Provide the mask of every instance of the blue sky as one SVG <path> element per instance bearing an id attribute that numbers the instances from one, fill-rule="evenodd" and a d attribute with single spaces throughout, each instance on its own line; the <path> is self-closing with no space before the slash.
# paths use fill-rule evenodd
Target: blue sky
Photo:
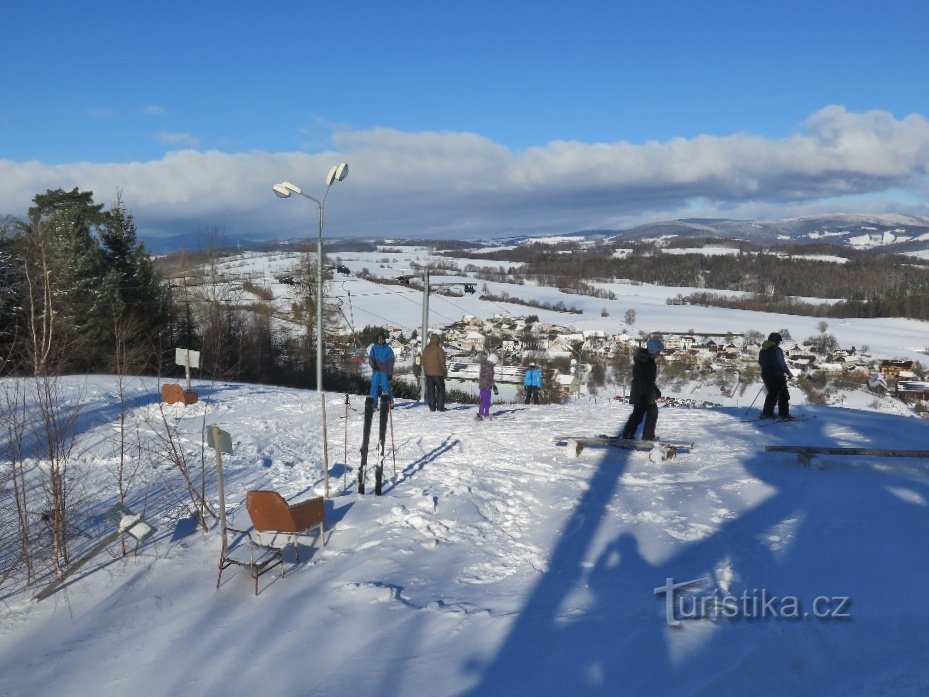
<path id="1" fill-rule="evenodd" d="M 268 196 L 271 183 L 288 178 L 319 195 L 330 164 L 349 162 L 351 175 L 327 201 L 327 227 L 343 235 L 488 236 L 608 227 L 693 214 L 732 217 L 776 217 L 829 211 L 926 213 L 929 95 L 924 87 L 929 70 L 924 34 L 929 14 L 924 2 L 699 2 L 425 2 L 295 3 L 272 8 L 263 3 L 12 3 L 5 8 L 0 135 L 0 214 L 23 215 L 36 192 L 77 186 L 109 204 L 119 191 L 143 234 L 158 235 L 214 228 L 234 237 L 288 237 L 305 229 L 306 209 Z"/>

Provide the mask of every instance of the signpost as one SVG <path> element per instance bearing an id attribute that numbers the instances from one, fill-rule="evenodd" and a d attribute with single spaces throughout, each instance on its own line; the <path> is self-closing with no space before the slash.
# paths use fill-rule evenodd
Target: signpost
<path id="1" fill-rule="evenodd" d="M 141 543 L 147 540 L 155 533 L 157 529 L 144 521 L 141 514 L 135 514 L 122 504 L 118 503 L 112 506 L 103 517 L 115 526 L 116 530 L 110 533 L 102 539 L 81 558 L 65 571 L 61 576 L 38 592 L 34 597 L 35 601 L 40 601 L 52 595 L 71 576 L 92 558 L 112 543 L 122 534 L 128 534 Z"/>
<path id="2" fill-rule="evenodd" d="M 191 379 L 190 368 L 200 368 L 200 352 L 195 350 L 180 348 L 176 348 L 176 355 L 175 360 L 177 365 L 184 366 L 187 383 L 187 391 L 191 391 Z"/>
<path id="3" fill-rule="evenodd" d="M 222 465 L 222 453 L 233 454 L 231 435 L 220 428 L 216 423 L 207 428 L 207 445 L 216 451 L 217 480 L 222 538 L 221 565 L 226 556 L 228 551 L 227 528 L 225 513 L 224 479 Z"/>

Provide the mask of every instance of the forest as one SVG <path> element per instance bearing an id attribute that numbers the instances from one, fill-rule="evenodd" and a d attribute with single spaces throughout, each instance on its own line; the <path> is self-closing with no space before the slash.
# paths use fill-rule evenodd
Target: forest
<path id="1" fill-rule="evenodd" d="M 709 240 L 690 240 L 665 248 L 653 242 L 628 242 L 610 247 L 586 245 L 576 241 L 553 244 L 536 243 L 503 250 L 482 250 L 473 256 L 513 263 L 522 262 L 519 272 L 521 279 L 533 279 L 538 283 L 566 289 L 579 284 L 622 280 L 705 291 L 693 295 L 693 302 L 700 304 L 814 316 L 861 317 L 902 317 L 929 320 L 929 264 L 919 258 L 851 250 L 823 244 L 764 247 L 744 242 Z M 700 245 L 731 246 L 732 254 L 703 254 Z M 738 299 L 708 291 L 742 291 L 752 296 Z M 819 259 L 814 256 L 827 256 L 838 260 Z M 823 299 L 822 304 L 809 299 Z"/>

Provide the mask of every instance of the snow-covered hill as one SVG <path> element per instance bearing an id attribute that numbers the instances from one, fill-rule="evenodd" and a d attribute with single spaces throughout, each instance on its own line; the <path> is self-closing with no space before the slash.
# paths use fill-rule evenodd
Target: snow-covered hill
<path id="1" fill-rule="evenodd" d="M 290 556 L 285 579 L 267 579 L 257 598 L 246 575 L 227 570 L 217 591 L 220 531 L 198 532 L 190 526 L 165 458 L 149 456 L 128 503 L 159 528 L 155 536 L 127 560 L 101 553 L 56 594 L 38 604 L 5 584 L 0 609 L 0 669 L 5 697 L 76 694 L 146 697 L 183 693 L 214 697 L 260 694 L 385 696 L 413 695 L 923 695 L 929 688 L 925 632 L 929 603 L 920 586 L 929 573 L 929 556 L 922 551 L 929 533 L 929 473 L 924 459 L 823 456 L 807 469 L 788 454 L 765 452 L 765 445 L 792 444 L 920 448 L 927 442 L 927 421 L 863 408 L 813 407 L 794 394 L 794 411 L 810 420 L 764 426 L 744 421 L 755 389 L 713 408 L 660 410 L 659 435 L 694 442 L 694 450 L 666 463 L 652 462 L 648 453 L 591 447 L 579 455 L 552 442 L 555 435 L 616 433 L 630 408 L 614 400 L 554 405 L 495 404 L 492 421 L 475 421 L 472 406 L 452 404 L 446 413 L 432 413 L 414 402 L 397 402 L 388 436 L 396 452 L 386 460 L 390 482 L 382 497 L 354 493 L 361 424 L 361 396 L 327 395 L 332 486 L 326 548 L 302 545 L 300 563 Z M 319 401 L 313 392 L 232 383 L 198 384 L 199 404 L 166 407 L 188 450 L 197 458 L 205 424 L 217 423 L 232 436 L 234 453 L 225 457 L 226 505 L 233 524 L 248 526 L 243 495 L 251 488 L 273 488 L 295 501 L 322 492 Z M 114 501 L 118 396 L 113 379 L 73 377 L 61 387 L 85 402 L 77 441 L 88 497 L 73 545 L 86 550 L 111 529 L 101 516 Z M 136 380 L 129 385 L 127 432 L 147 442 L 162 428 L 154 381 Z M 697 583 L 676 591 L 670 612 L 664 588 L 696 579 Z M 207 481 L 208 498 L 217 504 L 215 473 Z"/>
<path id="2" fill-rule="evenodd" d="M 578 331 L 599 330 L 609 335 L 623 331 L 701 332 L 740 335 L 751 329 L 766 334 L 786 327 L 798 342 L 818 334 L 822 318 L 717 308 L 695 308 L 689 305 L 669 305 L 667 299 L 696 292 L 696 288 L 656 286 L 629 282 L 596 284 L 601 290 L 614 294 L 612 299 L 565 293 L 557 288 L 529 283 L 520 285 L 502 280 L 476 280 L 469 266 L 499 268 L 500 261 L 441 257 L 422 245 L 390 245 L 374 252 L 343 252 L 330 255 L 330 261 L 350 270 L 350 275 L 336 273 L 327 290 L 328 303 L 339 306 L 338 318 L 346 328 L 357 332 L 369 325 L 399 329 L 408 337 L 422 327 L 422 289 L 382 282 L 432 264 L 457 265 L 457 270 L 433 271 L 430 279 L 437 289 L 444 284 L 475 284 L 478 292 L 455 297 L 434 292 L 430 297 L 430 328 L 440 329 L 471 315 L 481 318 L 537 316 L 542 322 L 571 327 Z M 895 358 L 925 361 L 929 337 L 925 322 L 898 318 L 835 320 L 826 318 L 828 329 L 842 347 L 867 347 L 874 358 Z M 271 290 L 277 301 L 288 307 L 294 290 L 279 280 L 281 274 L 291 270 L 300 258 L 297 252 L 265 253 L 245 252 L 223 259 L 217 270 L 226 280 L 246 278 Z M 535 305 L 482 300 L 480 296 L 486 292 L 496 297 L 509 295 Z M 579 312 L 558 312 L 540 307 L 560 304 Z M 626 325 L 624 317 L 629 309 L 636 311 L 635 326 Z"/>

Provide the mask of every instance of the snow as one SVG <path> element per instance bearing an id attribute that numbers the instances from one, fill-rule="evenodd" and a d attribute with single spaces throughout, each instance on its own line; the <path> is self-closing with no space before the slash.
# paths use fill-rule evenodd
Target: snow
<path id="1" fill-rule="evenodd" d="M 396 460 L 387 458 L 388 484 L 382 497 L 354 493 L 363 397 L 352 396 L 347 420 L 343 395 L 327 394 L 331 468 L 326 546 L 302 539 L 299 563 L 289 552 L 286 577 L 265 576 L 258 597 L 248 576 L 232 567 L 216 590 L 221 531 L 194 532 L 159 484 L 168 476 L 164 461 L 152 460 L 145 519 L 159 530 L 126 560 L 102 554 L 63 588 L 42 602 L 7 592 L 0 613 L 0 664 L 6 696 L 76 694 L 153 696 L 171 693 L 353 695 L 659 694 L 666 695 L 771 694 L 864 695 L 917 695 L 929 688 L 924 625 L 929 616 L 929 600 L 918 585 L 929 572 L 929 557 L 921 552 L 929 531 L 929 479 L 923 459 L 822 456 L 805 468 L 790 454 L 764 452 L 765 444 L 841 445 L 913 449 L 925 447 L 928 424 L 913 417 L 864 409 L 807 405 L 794 393 L 794 412 L 816 417 L 802 422 L 761 426 L 743 421 L 756 390 L 751 386 L 739 397 L 710 408 L 662 408 L 658 434 L 695 443 L 693 450 L 665 463 L 652 462 L 648 453 L 589 447 L 576 457 L 572 445 L 556 446 L 555 435 L 616 433 L 630 408 L 610 398 L 558 406 L 497 403 L 490 422 L 475 421 L 475 406 L 454 404 L 443 414 L 400 399 L 392 415 Z M 230 524 L 247 528 L 246 490 L 273 488 L 292 501 L 323 493 L 316 392 L 240 384 L 195 384 L 200 403 L 165 407 L 196 450 L 205 424 L 218 423 L 233 436 L 234 454 L 223 459 Z M 111 377 L 74 377 L 66 385 L 86 400 L 78 450 L 91 466 L 95 494 L 82 527 L 87 548 L 109 531 L 100 517 L 115 500 L 110 473 L 117 387 Z M 664 596 L 654 589 L 705 577 L 695 596 L 742 602 L 741 616 L 667 621 Z M 159 422 L 156 383 L 137 379 L 129 390 L 130 428 L 145 433 Z M 769 596 L 796 598 L 808 616 L 798 619 L 758 614 Z M 814 606 L 848 617 L 814 618 Z M 216 504 L 215 476 L 208 487 Z"/>
<path id="2" fill-rule="evenodd" d="M 432 274 L 432 283 L 470 283 L 476 286 L 477 294 L 454 297 L 433 293 L 430 297 L 430 327 L 447 326 L 469 315 L 488 318 L 498 313 L 516 318 L 537 315 L 542 322 L 570 327 L 577 331 L 601 330 L 610 335 L 629 327 L 622 319 L 629 308 L 636 311 L 635 331 L 661 331 L 667 333 L 716 332 L 739 335 L 752 328 L 765 334 L 786 327 L 797 342 L 819 333 L 819 325 L 823 320 L 842 347 L 868 347 L 875 357 L 924 360 L 927 341 L 927 323 L 903 318 L 855 319 L 847 320 L 667 304 L 668 298 L 700 292 L 734 296 L 741 293 L 686 287 L 664 287 L 628 281 L 595 284 L 600 290 L 613 292 L 615 299 L 567 294 L 553 287 L 480 280 L 463 273 L 456 276 L 444 271 Z M 368 325 L 401 328 L 407 336 L 422 327 L 422 291 L 411 287 L 380 283 L 377 279 L 393 279 L 410 271 L 410 264 L 456 263 L 462 270 L 469 264 L 510 268 L 510 262 L 450 258 L 430 255 L 427 249 L 413 246 L 393 247 L 394 252 L 342 252 L 332 258 L 355 273 L 367 268 L 375 280 L 335 274 L 326 296 L 341 306 L 341 314 L 356 332 Z M 290 287 L 276 282 L 275 276 L 291 269 L 300 254 L 240 254 L 224 264 L 265 280 L 277 298 L 287 303 Z M 481 301 L 479 295 L 484 294 L 485 290 L 498 297 L 507 292 L 513 298 L 552 305 L 562 301 L 567 308 L 581 310 L 583 314 L 565 313 L 514 303 Z M 827 303 L 837 299 L 799 298 L 808 302 Z"/>
<path id="3" fill-rule="evenodd" d="M 127 504 L 158 530 L 130 558 L 118 558 L 112 545 L 44 601 L 31 598 L 51 577 L 22 592 L 9 581 L 0 585 L 0 671 L 3 696 L 74 695 L 153 697 L 175 693 L 214 697 L 256 694 L 385 696 L 504 695 L 923 695 L 929 688 L 926 594 L 929 482 L 925 459 L 826 455 L 805 468 L 792 454 L 765 452 L 765 444 L 924 449 L 929 426 L 895 401 L 863 391 L 841 393 L 836 406 L 810 405 L 794 390 L 793 411 L 815 419 L 762 426 L 744 419 L 757 413 L 760 384 L 749 384 L 731 400 L 713 386 L 692 383 L 664 394 L 715 403 L 707 408 L 662 407 L 657 432 L 666 439 L 694 441 L 694 449 L 667 462 L 653 462 L 649 453 L 590 446 L 577 457 L 572 444 L 557 446 L 554 436 L 618 432 L 631 410 L 610 392 L 564 405 L 524 405 L 497 400 L 492 421 L 476 421 L 474 405 L 449 404 L 449 411 L 432 413 L 415 401 L 396 401 L 383 497 L 356 494 L 363 396 L 326 393 L 330 480 L 325 548 L 311 536 L 301 540 L 299 561 L 288 551 L 285 577 L 264 576 L 256 598 L 251 579 L 238 568 L 227 569 L 216 589 L 222 535 L 215 523 L 206 534 L 192 526 L 167 459 L 155 449 Z M 323 493 L 320 398 L 314 391 L 194 380 L 198 404 L 164 406 L 198 463 L 206 425 L 217 424 L 232 435 L 233 455 L 224 455 L 226 507 L 233 527 L 249 527 L 244 494 L 254 488 L 273 488 L 293 502 Z M 642 330 L 767 331 L 788 327 L 797 340 L 816 333 L 821 319 L 666 304 L 666 298 L 689 290 L 615 282 L 616 301 L 562 294 L 553 288 L 486 282 L 490 291 L 583 308 L 581 316 L 465 297 L 432 296 L 430 325 L 504 312 L 569 325 L 576 331 L 619 331 L 625 310 L 635 309 Z M 119 399 L 114 377 L 73 375 L 60 385 L 83 404 L 76 446 L 86 492 L 72 552 L 75 559 L 114 530 L 103 516 L 115 502 Z M 411 329 L 421 326 L 420 291 L 337 275 L 331 290 L 356 328 L 375 323 Z M 926 323 L 901 319 L 828 321 L 841 345 L 867 346 L 874 357 L 925 358 Z M 155 380 L 134 378 L 128 384 L 126 430 L 150 444 L 163 429 Z M 666 585 L 706 578 L 674 596 L 725 610 L 744 602 L 737 616 L 668 617 Z M 340 254 L 341 263 L 389 276 L 425 253 L 411 249 L 398 253 Z M 760 599 L 796 599 L 806 617 L 760 615 Z M 249 258 L 248 269 L 273 284 L 281 259 Z M 218 506 L 216 475 L 211 466 L 207 497 Z M 817 618 L 813 608 L 846 616 Z"/>

